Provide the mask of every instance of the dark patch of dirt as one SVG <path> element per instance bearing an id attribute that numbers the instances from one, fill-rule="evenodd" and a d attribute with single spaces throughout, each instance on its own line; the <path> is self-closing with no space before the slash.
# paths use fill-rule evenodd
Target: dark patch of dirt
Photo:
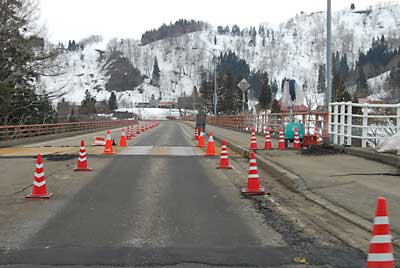
<path id="1" fill-rule="evenodd" d="M 325 145 L 313 145 L 311 146 L 307 149 L 303 149 L 301 152 L 302 155 L 308 155 L 312 156 L 321 155 L 327 155 L 340 154 L 344 153 L 344 149 L 339 149 L 333 146 L 323 144 Z"/>
<path id="2" fill-rule="evenodd" d="M 49 161 L 64 161 L 73 159 L 77 159 L 78 157 L 78 155 L 76 154 L 50 154 L 48 155 L 44 155 L 43 158 Z"/>

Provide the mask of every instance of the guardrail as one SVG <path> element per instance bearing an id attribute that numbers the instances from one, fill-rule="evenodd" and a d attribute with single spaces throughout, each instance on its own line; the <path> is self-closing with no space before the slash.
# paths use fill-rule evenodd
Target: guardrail
<path id="1" fill-rule="evenodd" d="M 6 141 L 25 138 L 30 138 L 40 136 L 51 135 L 74 132 L 81 131 L 87 131 L 99 129 L 112 128 L 127 126 L 135 123 L 137 120 L 112 120 L 108 121 L 99 121 L 85 122 L 67 123 L 45 124 L 26 125 L 8 126 L 0 126 L 0 141 Z"/>
<path id="2" fill-rule="evenodd" d="M 257 133 L 264 133 L 266 127 L 270 127 L 272 133 L 278 134 L 281 127 L 284 128 L 286 123 L 291 122 L 292 116 L 288 113 L 266 113 L 268 114 L 246 115 L 225 115 L 214 117 L 208 115 L 206 123 L 212 125 L 228 128 L 240 131 L 244 131 L 249 132 L 253 127 Z M 294 120 L 301 122 L 305 125 L 305 130 L 307 134 L 314 134 L 315 128 L 326 141 L 328 138 L 328 112 L 311 111 L 313 112 L 298 112 L 293 114 Z M 187 117 L 181 117 L 180 120 L 189 121 L 195 121 L 194 117 L 191 116 Z"/>
<path id="3" fill-rule="evenodd" d="M 361 104 L 349 102 L 341 102 L 339 103 L 331 103 L 329 106 L 329 132 L 332 137 L 332 142 L 335 144 L 351 146 L 359 146 L 363 148 L 369 147 L 374 147 L 379 144 L 384 140 L 398 133 L 400 129 L 400 104 Z"/>

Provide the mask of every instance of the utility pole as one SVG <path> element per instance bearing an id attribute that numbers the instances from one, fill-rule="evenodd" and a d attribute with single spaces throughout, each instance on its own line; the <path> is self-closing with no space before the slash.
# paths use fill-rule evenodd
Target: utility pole
<path id="1" fill-rule="evenodd" d="M 218 100 L 216 99 L 218 99 L 217 92 L 217 63 L 215 64 L 214 81 L 214 116 L 217 116 L 217 104 Z"/>
<path id="2" fill-rule="evenodd" d="M 331 29 L 331 0 L 327 0 L 327 36 L 326 43 L 327 41 L 326 60 L 326 75 L 327 87 L 326 96 L 325 107 L 326 111 L 329 111 L 329 104 L 332 100 L 332 50 L 331 46 L 332 42 Z"/>

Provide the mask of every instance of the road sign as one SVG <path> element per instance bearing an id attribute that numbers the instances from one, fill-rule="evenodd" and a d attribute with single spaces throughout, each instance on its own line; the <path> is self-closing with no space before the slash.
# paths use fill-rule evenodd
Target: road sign
<path id="1" fill-rule="evenodd" d="M 236 85 L 244 92 L 250 88 L 250 85 L 246 79 L 243 79 Z"/>

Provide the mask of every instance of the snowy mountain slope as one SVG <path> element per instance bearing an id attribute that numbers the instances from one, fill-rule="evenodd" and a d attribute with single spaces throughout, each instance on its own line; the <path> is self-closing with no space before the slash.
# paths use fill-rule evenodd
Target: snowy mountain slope
<path id="1" fill-rule="evenodd" d="M 46 77 L 48 76 L 41 77 L 40 83 L 44 85 L 44 89 L 49 92 L 56 92 L 63 95 L 64 98 L 70 102 L 78 104 L 84 97 L 86 88 L 92 93 L 96 95 L 97 100 L 102 100 L 109 97 L 109 93 L 102 90 L 97 91 L 97 89 L 103 89 L 106 82 L 106 79 L 102 73 L 99 63 L 96 62 L 99 55 L 95 50 L 96 46 L 90 46 L 86 49 L 78 52 L 67 52 L 59 56 L 64 60 L 63 65 L 62 74 L 54 77 Z"/>
<path id="2" fill-rule="evenodd" d="M 151 77 L 154 59 L 157 58 L 161 72 L 160 89 L 149 85 L 150 79 L 145 79 L 144 83 L 135 90 L 117 93 L 118 101 L 124 107 L 129 108 L 137 102 L 149 100 L 153 94 L 157 98 L 160 94 L 163 100 L 174 100 L 183 95 L 190 95 L 194 86 L 199 86 L 200 80 L 200 73 L 203 68 L 212 72 L 214 67 L 213 56 L 231 50 L 248 63 L 252 70 L 263 70 L 268 72 L 272 78 L 279 80 L 285 77 L 296 79 L 300 85 L 307 83 L 306 95 L 316 95 L 317 77 L 318 66 L 325 63 L 325 35 L 326 15 L 323 11 L 309 14 L 305 13 L 299 14 L 275 28 L 266 23 L 261 25 L 265 31 L 256 34 L 255 44 L 251 44 L 252 34 L 249 29 L 243 29 L 240 35 L 224 34 L 218 34 L 217 30 L 210 28 L 203 31 L 158 41 L 142 46 L 138 40 L 129 39 L 121 40 L 111 40 L 107 45 L 118 48 L 142 74 Z M 342 54 L 346 53 L 349 64 L 354 65 L 358 57 L 359 51 L 367 51 L 370 47 L 373 39 L 383 34 L 390 45 L 397 48 L 400 35 L 400 5 L 394 3 L 374 6 L 370 9 L 361 11 L 341 10 L 333 13 L 333 51 L 338 51 Z M 93 48 L 88 47 L 82 52 L 85 61 L 80 61 L 80 54 L 73 52 L 66 55 L 69 64 L 67 73 L 61 77 L 53 78 L 44 78 L 47 90 L 53 91 L 68 82 L 64 90 L 68 93 L 65 97 L 69 100 L 76 102 L 81 100 L 86 89 L 90 90 L 100 100 L 108 97 L 110 93 L 104 90 L 104 86 L 107 79 L 101 71 Z M 381 90 L 371 81 L 371 86 L 377 91 Z M 143 95 L 138 91 L 139 87 L 144 90 Z M 213 44 L 215 36 L 217 43 Z"/>
<path id="3" fill-rule="evenodd" d="M 384 87 L 386 80 L 390 75 L 391 70 L 386 72 L 373 78 L 368 79 L 368 82 L 369 88 L 374 89 L 374 92 L 378 94 L 383 94 L 384 92 Z"/>

